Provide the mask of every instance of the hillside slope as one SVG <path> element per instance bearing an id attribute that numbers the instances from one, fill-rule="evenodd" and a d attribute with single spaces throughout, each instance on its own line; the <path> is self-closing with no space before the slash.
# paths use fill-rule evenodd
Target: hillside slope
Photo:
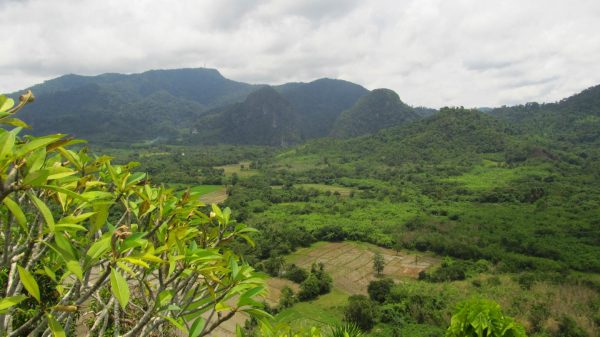
<path id="1" fill-rule="evenodd" d="M 402 102 L 399 97 L 394 91 L 387 89 L 375 89 L 366 95 L 360 98 L 352 107 L 341 114 L 336 121 L 331 134 L 336 137 L 347 138 L 373 133 L 381 129 L 401 125 L 405 123 L 419 118 L 412 108 Z"/>
<path id="2" fill-rule="evenodd" d="M 300 139 L 297 119 L 291 104 L 270 86 L 265 86 L 250 94 L 244 102 L 221 108 L 208 112 L 206 116 L 199 119 L 191 137 L 192 142 L 205 143 L 219 143 L 285 146 L 298 143 Z"/>

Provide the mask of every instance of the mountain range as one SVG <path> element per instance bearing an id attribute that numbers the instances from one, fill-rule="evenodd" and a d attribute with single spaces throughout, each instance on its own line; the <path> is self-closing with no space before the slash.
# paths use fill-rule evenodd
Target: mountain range
<path id="1" fill-rule="evenodd" d="M 377 89 L 370 91 L 357 84 L 346 81 L 325 78 L 306 83 L 288 83 L 276 86 L 238 82 L 225 78 L 215 69 L 196 68 L 192 69 L 153 70 L 138 74 L 106 74 L 95 76 L 66 75 L 30 87 L 38 100 L 22 112 L 22 118 L 33 127 L 33 132 L 40 134 L 63 132 L 98 143 L 121 142 L 163 142 L 177 144 L 211 144 L 218 143 L 287 146 L 322 137 L 349 138 L 377 133 L 380 129 L 401 128 L 403 133 L 414 131 L 416 137 L 426 131 L 426 124 L 436 120 L 437 110 L 424 107 L 412 107 L 401 101 L 398 94 L 388 89 Z M 554 103 L 530 103 L 511 107 L 487 108 L 452 118 L 460 125 L 470 125 L 475 118 L 504 123 L 513 132 L 576 142 L 594 142 L 600 138 L 600 85 Z M 463 127 L 461 133 L 473 132 L 473 127 Z"/>

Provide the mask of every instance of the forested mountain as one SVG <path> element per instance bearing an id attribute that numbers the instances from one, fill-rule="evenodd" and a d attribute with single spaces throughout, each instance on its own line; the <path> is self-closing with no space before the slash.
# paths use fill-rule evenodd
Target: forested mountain
<path id="1" fill-rule="evenodd" d="M 250 94 L 244 102 L 210 111 L 204 117 L 200 118 L 192 132 L 191 141 L 195 143 L 217 143 L 285 146 L 300 142 L 300 134 L 297 117 L 291 104 L 270 86 L 265 86 Z"/>
<path id="2" fill-rule="evenodd" d="M 326 136 L 330 133 L 334 123 L 339 116 L 341 112 L 353 106 L 360 97 L 368 93 L 368 90 L 356 84 L 347 81 L 328 79 L 320 79 L 309 83 L 291 83 L 282 85 L 275 88 L 292 104 L 298 116 L 299 126 L 303 139 L 307 139 Z"/>
<path id="3" fill-rule="evenodd" d="M 347 138 L 372 133 L 378 130 L 403 124 L 416 119 L 419 117 L 412 108 L 401 101 L 399 97 L 394 91 L 387 89 L 375 89 L 358 100 L 354 106 L 348 110 L 344 111 L 337 120 L 331 133 L 334 137 Z"/>
<path id="4" fill-rule="evenodd" d="M 216 141 L 229 142 L 247 141 L 253 144 L 281 144 L 328 135 L 341 112 L 351 107 L 368 90 L 356 84 L 342 80 L 322 79 L 307 83 L 289 83 L 274 87 L 281 99 L 285 100 L 287 104 L 271 105 L 270 109 L 283 107 L 284 111 L 276 112 L 281 116 L 294 114 L 294 129 L 288 129 L 290 134 L 276 141 L 266 141 L 268 134 L 249 139 L 243 135 L 232 137 L 230 132 L 219 126 L 224 133 L 218 135 L 214 129 L 194 128 L 210 120 L 229 121 L 234 115 L 247 121 L 257 115 L 245 115 L 240 111 L 232 113 L 249 94 L 265 86 L 231 81 L 222 76 L 216 69 L 195 69 L 153 70 L 138 74 L 105 74 L 97 76 L 66 75 L 31 87 L 40 104 L 33 105 L 23 113 L 23 119 L 31 124 L 35 133 L 62 132 L 85 138 L 97 143 L 108 142 L 134 142 L 156 140 L 186 144 L 192 141 L 204 141 L 212 143 Z M 272 92 L 267 95 L 256 95 L 252 104 L 270 105 L 276 93 Z M 225 111 L 230 113 L 226 116 L 216 116 Z M 235 129 L 236 121 L 232 121 L 231 128 Z M 261 97 L 268 101 L 257 102 Z M 189 134 L 199 134 L 193 138 Z"/>
<path id="5" fill-rule="evenodd" d="M 193 120 L 202 114 L 208 108 L 243 100 L 256 86 L 228 80 L 212 69 L 180 69 L 176 70 L 155 70 L 133 75 L 107 74 L 96 76 L 87 76 L 67 75 L 36 85 L 31 88 L 40 104 L 33 105 L 23 113 L 23 119 L 31 124 L 35 133 L 62 132 L 85 138 L 95 142 L 118 141 L 137 141 L 161 138 L 169 139 L 174 138 Z"/>

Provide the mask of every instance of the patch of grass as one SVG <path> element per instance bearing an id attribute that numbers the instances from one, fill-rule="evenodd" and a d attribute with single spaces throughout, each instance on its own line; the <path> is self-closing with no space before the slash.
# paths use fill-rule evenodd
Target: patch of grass
<path id="1" fill-rule="evenodd" d="M 232 176 L 234 173 L 238 175 L 238 177 L 242 178 L 251 176 L 255 175 L 259 173 L 259 171 L 254 169 L 250 169 L 251 161 L 242 161 L 238 163 L 214 167 L 217 169 L 224 169 L 224 176 L 228 177 Z"/>
<path id="2" fill-rule="evenodd" d="M 307 302 L 300 302 L 291 307 L 280 312 L 277 316 L 277 320 L 288 323 L 294 328 L 307 328 L 315 326 L 333 326 L 342 322 L 343 314 L 343 309 L 347 301 L 348 295 L 334 288 L 330 293 L 321 296 L 315 300 Z"/>
<path id="3" fill-rule="evenodd" d="M 544 176 L 548 175 L 547 167 L 542 166 L 520 166 L 512 168 L 502 166 L 501 163 L 485 160 L 483 164 L 476 166 L 470 171 L 462 175 L 441 179 L 442 182 L 452 182 L 461 184 L 468 189 L 476 191 L 489 190 L 494 188 L 508 186 L 513 181 L 525 176 Z"/>

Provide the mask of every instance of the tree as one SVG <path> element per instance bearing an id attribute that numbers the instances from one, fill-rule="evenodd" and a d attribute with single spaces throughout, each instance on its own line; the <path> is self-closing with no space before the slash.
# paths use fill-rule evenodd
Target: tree
<path id="1" fill-rule="evenodd" d="M 290 287 L 286 286 L 284 286 L 281 291 L 281 293 L 279 301 L 279 308 L 281 309 L 290 307 L 295 303 L 297 302 L 297 299 L 293 291 Z"/>
<path id="2" fill-rule="evenodd" d="M 320 282 L 314 273 L 311 273 L 306 279 L 300 286 L 300 290 L 298 294 L 299 300 L 304 301 L 310 300 L 316 298 L 320 293 Z"/>
<path id="3" fill-rule="evenodd" d="M 457 312 L 452 316 L 450 325 L 446 332 L 446 337 L 526 337 L 525 330 L 522 325 L 515 322 L 514 319 L 503 314 L 499 305 L 492 301 L 474 298 L 460 303 L 457 307 Z"/>
<path id="4" fill-rule="evenodd" d="M 375 272 L 376 272 L 378 276 L 382 275 L 385 265 L 385 261 L 381 253 L 380 252 L 376 252 L 373 258 L 373 268 Z"/>
<path id="5" fill-rule="evenodd" d="M 232 252 L 228 244 L 240 237 L 252 244 L 247 234 L 255 230 L 231 221 L 231 210 L 213 205 L 208 215 L 203 212 L 205 206 L 188 192 L 179 197 L 171 190 L 151 185 L 146 174 L 133 172 L 136 164 L 113 165 L 109 156 L 91 156 L 84 147 L 77 150 L 72 146 L 81 142 L 59 134 L 36 137 L 19 135 L 29 125 L 13 117 L 15 113 L 35 99 L 29 91 L 15 107 L 12 99 L 0 95 L 0 123 L 11 129 L 0 128 L 0 246 L 0 330 L 5 336 L 40 335 L 71 336 L 75 325 L 88 324 L 81 317 L 84 305 L 96 319 L 87 326 L 91 334 L 102 336 L 109 326 L 117 336 L 146 336 L 175 328 L 191 336 L 205 336 L 238 312 L 244 312 L 267 327 L 269 316 L 254 298 L 264 293 L 264 281 L 253 269 Z"/>
<path id="6" fill-rule="evenodd" d="M 391 289 L 394 285 L 394 280 L 387 278 L 383 278 L 385 279 L 375 280 L 370 282 L 368 286 L 368 293 L 371 300 L 381 303 L 385 302 L 386 298 L 390 292 Z"/>
<path id="7" fill-rule="evenodd" d="M 345 320 L 349 322 L 354 323 L 364 331 L 368 331 L 373 327 L 375 323 L 376 311 L 376 307 L 372 301 L 363 295 L 354 295 L 349 297 L 347 306 L 344 311 L 344 316 Z"/>

